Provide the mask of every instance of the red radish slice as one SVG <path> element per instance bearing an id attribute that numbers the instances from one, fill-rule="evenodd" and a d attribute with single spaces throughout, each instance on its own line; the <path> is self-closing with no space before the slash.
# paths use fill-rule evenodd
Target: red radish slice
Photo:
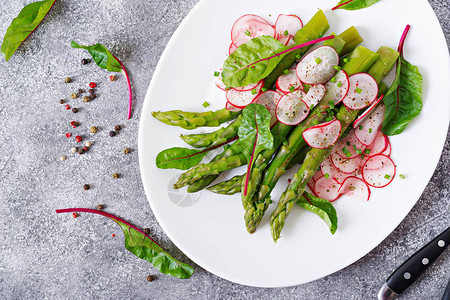
<path id="1" fill-rule="evenodd" d="M 391 154 L 391 145 L 388 139 L 388 143 L 386 148 L 381 154 L 388 156 L 392 155 Z"/>
<path id="2" fill-rule="evenodd" d="M 277 92 L 270 90 L 267 91 L 263 93 L 262 93 L 254 99 L 253 103 L 261 104 L 267 108 L 271 114 L 271 125 L 273 125 L 277 121 L 276 112 L 275 114 L 277 104 L 282 95 Z"/>
<path id="3" fill-rule="evenodd" d="M 294 91 L 296 92 L 286 94 L 279 99 L 276 109 L 276 114 L 278 121 L 284 124 L 289 125 L 296 125 L 300 123 L 304 119 L 308 116 L 309 112 L 309 108 L 302 99 L 304 96 L 304 92 L 300 90 Z"/>
<path id="4" fill-rule="evenodd" d="M 262 83 L 260 80 L 259 82 L 242 87 L 238 87 L 232 88 L 238 91 L 249 91 L 258 87 L 258 85 L 262 85 Z"/>
<path id="5" fill-rule="evenodd" d="M 228 51 L 230 55 L 234 52 L 237 48 L 232 42 L 229 47 L 229 51 Z"/>
<path id="6" fill-rule="evenodd" d="M 386 150 L 387 147 L 389 142 L 387 136 L 386 136 L 380 131 L 379 130 L 372 144 L 366 148 L 371 151 L 366 155 L 371 156 L 382 153 Z"/>
<path id="7" fill-rule="evenodd" d="M 317 180 L 314 186 L 314 190 L 315 190 L 317 196 L 323 199 L 327 200 L 331 202 L 335 201 L 340 196 L 339 191 L 338 193 L 340 186 L 341 185 L 331 178 L 321 177 L 321 178 Z"/>
<path id="8" fill-rule="evenodd" d="M 218 88 L 224 91 L 228 90 L 229 89 L 223 82 L 221 78 L 221 76 L 217 76 L 219 77 L 216 77 L 216 79 L 215 83 Z"/>
<path id="9" fill-rule="evenodd" d="M 278 77 L 276 84 L 277 89 L 278 89 L 284 93 L 287 93 L 292 92 L 291 89 L 294 91 L 299 89 L 303 89 L 303 86 L 300 80 L 297 76 L 296 71 L 291 69 L 288 74 L 284 74 Z"/>
<path id="10" fill-rule="evenodd" d="M 324 96 L 326 92 L 326 87 L 322 84 L 318 84 L 311 86 L 308 92 L 303 99 L 308 106 L 309 107 L 317 105 L 319 102 Z"/>
<path id="11" fill-rule="evenodd" d="M 325 83 L 326 92 L 325 97 L 328 104 L 332 100 L 335 106 L 342 101 L 347 94 L 349 87 L 349 82 L 347 74 L 344 70 L 339 70 L 329 81 Z"/>
<path id="12" fill-rule="evenodd" d="M 336 154 L 345 159 L 349 159 L 354 158 L 363 153 L 363 152 L 366 148 L 366 146 L 361 143 L 360 142 L 356 137 L 353 131 L 351 131 L 345 138 L 341 140 L 335 145 L 334 150 Z M 361 150 L 361 153 L 358 154 L 357 150 Z M 349 154 L 349 156 L 346 155 Z"/>
<path id="13" fill-rule="evenodd" d="M 386 110 L 385 106 L 382 102 L 376 109 L 369 114 L 363 122 L 361 122 L 359 126 L 355 130 L 355 134 L 359 141 L 364 145 L 368 145 L 372 144 L 376 137 L 379 129 L 381 126 L 384 119 L 385 110 Z"/>
<path id="14" fill-rule="evenodd" d="M 267 21 L 260 17 L 252 14 L 247 14 L 239 18 L 234 24 L 231 33 L 231 39 L 234 45 L 238 47 L 253 38 L 261 36 L 268 36 L 275 37 L 275 30 Z"/>
<path id="15" fill-rule="evenodd" d="M 396 171 L 396 167 L 392 159 L 385 155 L 380 154 L 370 157 L 364 165 L 362 169 L 362 175 L 365 182 L 374 187 L 379 188 L 384 187 L 391 183 L 395 175 Z"/>
<path id="16" fill-rule="evenodd" d="M 368 106 L 375 100 L 378 93 L 378 85 L 375 79 L 370 75 L 366 73 L 357 73 L 349 76 L 349 89 L 347 94 L 342 101 L 347 108 L 355 110 L 364 108 Z"/>
<path id="17" fill-rule="evenodd" d="M 349 159 L 343 158 L 338 155 L 334 152 L 332 152 L 331 157 L 334 166 L 339 170 L 344 173 L 349 174 L 354 174 L 354 172 L 357 172 L 360 168 L 357 158 Z"/>
<path id="18" fill-rule="evenodd" d="M 351 196 L 359 200 L 364 200 L 368 201 L 370 197 L 371 193 L 369 186 L 364 181 L 357 177 L 351 176 L 344 181 L 338 191 L 338 193 L 344 195 Z"/>
<path id="19" fill-rule="evenodd" d="M 358 128 L 361 124 L 366 118 L 375 108 L 381 101 L 383 99 L 384 95 L 381 95 L 378 99 L 371 104 L 357 119 L 353 122 L 353 128 Z"/>
<path id="20" fill-rule="evenodd" d="M 321 165 L 321 172 L 324 176 L 328 176 L 333 179 L 339 183 L 342 183 L 347 177 L 351 176 L 350 174 L 346 174 L 337 169 L 333 164 L 331 157 L 329 157 L 323 161 Z"/>
<path id="21" fill-rule="evenodd" d="M 277 40 L 281 42 L 282 44 L 286 46 L 292 38 L 290 35 L 278 34 L 277 35 Z"/>
<path id="22" fill-rule="evenodd" d="M 303 138 L 308 145 L 314 148 L 323 149 L 327 148 L 332 145 L 338 140 L 341 130 L 341 124 L 339 120 L 336 119 L 331 121 L 320 124 L 309 128 L 305 130 L 302 134 Z"/>
<path id="23" fill-rule="evenodd" d="M 303 27 L 303 24 L 301 20 L 298 16 L 294 15 L 288 15 L 280 14 L 277 19 L 275 23 L 275 29 L 276 33 L 280 35 L 284 35 L 285 31 L 287 31 L 289 35 L 294 36 L 297 32 L 299 30 Z"/>
<path id="24" fill-rule="evenodd" d="M 260 83 L 257 87 L 251 90 L 247 91 L 238 91 L 234 89 L 229 89 L 226 93 L 226 97 L 228 102 L 234 106 L 238 108 L 244 108 L 254 100 L 258 95 L 260 91 L 262 85 Z"/>
<path id="25" fill-rule="evenodd" d="M 296 70 L 298 76 L 302 82 L 309 84 L 325 83 L 332 78 L 336 71 L 336 70 L 333 68 L 339 64 L 339 57 L 336 51 L 332 47 L 328 46 L 321 46 L 310 53 L 303 58 L 298 64 Z"/>
<path id="26" fill-rule="evenodd" d="M 236 111 L 240 111 L 243 110 L 234 106 L 230 103 L 227 101 L 225 108 L 229 111 L 238 112 Z"/>

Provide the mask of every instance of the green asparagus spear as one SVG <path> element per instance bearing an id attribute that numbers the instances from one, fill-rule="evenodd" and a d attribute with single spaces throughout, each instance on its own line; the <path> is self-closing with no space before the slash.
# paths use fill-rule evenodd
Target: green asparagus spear
<path id="1" fill-rule="evenodd" d="M 241 184 L 242 182 L 245 178 L 245 174 L 241 175 L 239 175 L 235 176 L 228 180 L 219 183 L 207 188 L 207 190 L 220 194 L 231 195 L 241 192 Z"/>
<path id="2" fill-rule="evenodd" d="M 242 115 L 239 115 L 235 120 L 226 127 L 222 127 L 214 132 L 201 134 L 180 135 L 180 138 L 188 144 L 196 148 L 201 148 L 212 147 L 223 143 L 237 136 L 237 132 L 242 120 Z"/>
<path id="3" fill-rule="evenodd" d="M 279 238 L 287 216 L 292 208 L 296 200 L 303 194 L 306 185 L 324 159 L 328 157 L 331 153 L 333 146 L 325 149 L 311 149 L 307 154 L 303 164 L 298 171 L 293 177 L 289 185 L 279 200 L 277 207 L 271 216 L 271 228 L 272 236 L 275 241 Z M 375 78 L 379 78 L 379 83 L 383 77 L 378 74 L 386 74 L 391 69 L 398 57 L 398 52 L 387 47 L 381 47 L 377 53 L 381 56 L 367 72 Z M 341 123 L 342 129 L 342 135 L 359 114 L 359 110 L 348 110 L 345 106 L 341 106 L 336 116 Z"/>
<path id="4" fill-rule="evenodd" d="M 233 112 L 229 111 L 225 108 L 215 111 L 210 111 L 201 113 L 189 112 L 179 111 L 181 110 L 175 110 L 163 112 L 152 112 L 152 116 L 160 121 L 169 125 L 181 127 L 187 129 L 194 129 L 198 127 L 204 127 L 202 126 L 213 127 L 218 126 L 223 123 L 235 119 L 241 112 Z"/>
<path id="5" fill-rule="evenodd" d="M 340 54 L 341 55 L 343 56 L 353 51 L 363 40 L 361 36 L 359 34 L 357 30 L 353 25 L 346 30 L 338 36 L 346 42 Z"/>

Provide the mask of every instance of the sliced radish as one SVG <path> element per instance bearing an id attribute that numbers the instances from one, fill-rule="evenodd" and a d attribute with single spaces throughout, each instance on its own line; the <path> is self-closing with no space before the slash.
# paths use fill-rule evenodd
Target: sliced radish
<path id="1" fill-rule="evenodd" d="M 357 177 L 351 176 L 344 181 L 338 191 L 339 194 L 351 196 L 358 199 L 368 201 L 370 197 L 371 194 L 369 186 L 364 181 Z"/>
<path id="2" fill-rule="evenodd" d="M 345 138 L 339 141 L 336 144 L 334 148 L 335 153 L 337 154 L 341 157 L 345 159 L 350 159 L 356 157 L 361 154 L 363 153 L 363 152 L 366 148 L 366 146 L 361 143 L 360 142 L 356 137 L 353 131 L 352 131 L 348 133 L 348 134 Z"/>
<path id="3" fill-rule="evenodd" d="M 359 170 L 360 166 L 357 160 L 355 159 L 349 159 L 343 158 L 340 156 L 335 153 L 337 152 L 332 152 L 331 157 L 334 166 L 339 170 L 344 173 L 349 174 L 353 174 Z"/>
<path id="4" fill-rule="evenodd" d="M 304 96 L 304 92 L 300 90 L 294 91 L 296 92 L 286 94 L 279 99 L 276 109 L 276 114 L 278 121 L 284 124 L 289 125 L 296 125 L 300 123 L 309 113 L 309 108 L 302 99 Z"/>
<path id="5" fill-rule="evenodd" d="M 325 98 L 327 102 L 333 101 L 334 105 L 336 105 L 342 101 L 347 94 L 349 87 L 349 82 L 347 74 L 344 70 L 339 70 L 330 80 L 326 82 L 325 86 L 326 90 Z"/>
<path id="6" fill-rule="evenodd" d="M 283 44 L 283 45 L 287 46 L 289 42 L 292 38 L 290 35 L 278 34 L 277 33 L 277 38 L 275 38 Z"/>
<path id="7" fill-rule="evenodd" d="M 237 48 L 232 42 L 229 47 L 228 53 L 231 55 Z"/>
<path id="8" fill-rule="evenodd" d="M 375 100 L 378 93 L 378 85 L 375 79 L 370 75 L 366 73 L 357 73 L 349 76 L 349 89 L 347 94 L 342 101 L 345 106 L 350 109 L 356 110 L 357 109 L 361 109 L 368 106 Z"/>
<path id="9" fill-rule="evenodd" d="M 242 87 L 238 87 L 232 88 L 238 91 L 249 91 L 258 87 L 258 85 L 262 85 L 262 83 L 260 80 L 259 82 Z"/>
<path id="10" fill-rule="evenodd" d="M 316 181 L 314 187 L 317 196 L 323 199 L 327 200 L 331 202 L 335 201 L 340 196 L 339 191 L 338 193 L 340 186 L 341 185 L 331 178 L 322 177 Z"/>
<path id="11" fill-rule="evenodd" d="M 381 95 L 378 99 L 373 102 L 360 116 L 353 122 L 353 128 L 358 128 L 361 124 L 366 118 L 375 108 L 381 101 L 383 99 L 384 95 Z"/>
<path id="12" fill-rule="evenodd" d="M 335 68 L 339 63 L 339 57 L 336 51 L 332 47 L 328 46 L 321 46 L 310 53 L 303 58 L 298 64 L 296 70 L 298 76 L 302 82 L 309 84 L 325 83 L 332 78 L 336 71 Z"/>
<path id="13" fill-rule="evenodd" d="M 391 145 L 388 139 L 388 143 L 386 148 L 381 154 L 388 156 L 392 155 L 391 154 Z"/>
<path id="14" fill-rule="evenodd" d="M 324 176 L 328 176 L 333 179 L 339 183 L 342 183 L 347 177 L 351 176 L 350 174 L 346 174 L 342 172 L 334 166 L 330 156 L 328 158 L 323 161 L 321 165 L 321 172 Z"/>
<path id="15" fill-rule="evenodd" d="M 378 188 L 384 187 L 391 183 L 395 175 L 396 171 L 396 167 L 392 159 L 385 155 L 379 154 L 369 157 L 369 158 L 362 168 L 362 175 L 365 182 L 372 186 Z"/>
<path id="16" fill-rule="evenodd" d="M 371 151 L 367 154 L 370 156 L 371 156 L 382 153 L 386 150 L 387 147 L 389 142 L 387 136 L 385 135 L 380 131 L 379 130 L 374 140 L 371 145 L 366 148 Z"/>
<path id="17" fill-rule="evenodd" d="M 303 138 L 308 145 L 314 148 L 323 149 L 327 148 L 332 145 L 338 140 L 341 130 L 341 124 L 339 120 L 336 119 L 331 121 L 320 124 L 309 128 L 305 130 L 302 134 Z"/>
<path id="18" fill-rule="evenodd" d="M 234 24 L 232 28 L 231 35 L 231 39 L 233 44 L 238 47 L 253 38 L 261 36 L 268 36 L 275 37 L 275 30 L 267 21 L 260 17 L 252 14 L 247 14 L 239 18 Z"/>
<path id="19" fill-rule="evenodd" d="M 285 31 L 287 31 L 289 35 L 294 36 L 297 32 L 299 30 L 303 27 L 303 24 L 301 20 L 298 16 L 294 15 L 288 15 L 280 14 L 277 19 L 275 23 L 275 29 L 276 33 L 280 35 L 283 34 L 284 36 Z"/>
<path id="20" fill-rule="evenodd" d="M 225 108 L 229 111 L 238 112 L 236 111 L 240 111 L 243 109 L 239 108 L 238 108 L 234 106 L 230 103 L 227 101 Z"/>
<path id="21" fill-rule="evenodd" d="M 308 106 L 309 107 L 317 105 L 319 102 L 324 96 L 326 92 L 326 87 L 322 84 L 318 84 L 311 86 L 308 92 L 303 99 Z"/>
<path id="22" fill-rule="evenodd" d="M 292 92 L 299 89 L 303 89 L 303 86 L 301 82 L 296 73 L 295 69 L 290 69 L 288 74 L 284 74 L 278 77 L 276 84 L 277 89 L 278 89 L 284 93 L 287 93 Z M 292 91 L 290 90 L 293 89 Z"/>
<path id="23" fill-rule="evenodd" d="M 260 104 L 264 106 L 268 109 L 271 114 L 271 125 L 273 125 L 276 121 L 277 123 L 277 119 L 275 111 L 276 111 L 276 106 L 279 100 L 282 96 L 280 93 L 270 90 L 267 91 L 263 93 L 262 93 L 255 98 L 253 102 L 254 103 Z"/>
<path id="24" fill-rule="evenodd" d="M 248 91 L 239 91 L 235 89 L 231 89 L 227 90 L 226 95 L 227 101 L 234 106 L 238 108 L 244 108 L 254 100 L 258 95 L 262 86 L 261 83 L 253 89 Z"/>
<path id="25" fill-rule="evenodd" d="M 368 145 L 372 144 L 376 137 L 384 119 L 385 110 L 386 110 L 385 106 L 382 102 L 379 106 L 366 117 L 355 130 L 355 134 L 359 141 L 364 145 Z"/>

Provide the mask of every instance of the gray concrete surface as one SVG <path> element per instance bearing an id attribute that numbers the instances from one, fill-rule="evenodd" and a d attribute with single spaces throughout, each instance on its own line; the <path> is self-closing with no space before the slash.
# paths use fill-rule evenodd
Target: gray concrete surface
<path id="1" fill-rule="evenodd" d="M 57 2 L 45 22 L 25 43 L 8 63 L 0 60 L 0 240 L 0 299 L 137 299 L 141 298 L 156 299 L 372 299 L 390 272 L 432 237 L 450 225 L 449 202 L 450 182 L 448 178 L 450 146 L 448 137 L 438 168 L 421 198 L 408 216 L 390 236 L 366 256 L 347 268 L 322 279 L 296 287 L 269 289 L 246 287 L 223 280 L 197 266 L 195 275 L 188 281 L 161 275 L 147 262 L 137 258 L 124 249 L 122 234 L 114 223 L 102 217 L 83 215 L 76 219 L 68 215 L 56 215 L 53 209 L 61 207 L 93 207 L 102 202 L 108 210 L 140 226 L 152 228 L 152 236 L 180 261 L 191 262 L 167 238 L 155 219 L 145 197 L 138 168 L 137 139 L 139 119 L 145 93 L 159 58 L 167 42 L 181 21 L 197 1 L 193 0 L 110 1 L 104 0 L 62 0 Z M 131 73 L 135 96 L 134 114 L 132 120 L 126 121 L 127 96 L 124 78 L 120 75 L 117 82 L 108 82 L 108 73 L 98 69 L 93 63 L 82 67 L 80 59 L 87 56 L 82 51 L 70 49 L 69 44 L 72 39 L 85 43 L 104 42 L 121 58 Z M 440 299 L 450 276 L 450 252 L 447 251 L 439 260 L 401 299 Z M 12 19 L 29 0 L 12 0 L 0 2 L 0 32 L 2 37 Z M 69 94 L 79 88 L 86 89 L 89 81 L 98 82 L 98 98 L 87 104 L 69 98 Z M 450 36 L 449 1 L 431 0 L 432 5 L 443 27 L 448 43 Z M 94 143 L 87 155 L 70 154 L 69 149 L 76 145 L 73 138 L 65 138 L 66 131 L 81 135 Z M 70 105 L 81 108 L 78 114 L 67 111 L 58 102 L 60 98 L 67 99 Z M 111 138 L 107 134 L 118 123 L 124 127 L 118 136 Z M 94 124 L 103 129 L 91 137 L 87 129 Z M 136 150 L 126 157 L 121 153 L 124 146 Z M 151 283 L 146 281 L 147 274 L 156 274 L 157 280 Z M 68 123 L 74 119 L 82 124 L 74 130 Z M 62 83 L 67 75 L 75 78 L 72 84 Z M 114 171 L 124 175 L 118 181 L 111 178 Z M 91 190 L 85 192 L 82 187 L 86 183 L 91 184 Z M 67 161 L 59 161 L 60 155 L 67 155 Z"/>

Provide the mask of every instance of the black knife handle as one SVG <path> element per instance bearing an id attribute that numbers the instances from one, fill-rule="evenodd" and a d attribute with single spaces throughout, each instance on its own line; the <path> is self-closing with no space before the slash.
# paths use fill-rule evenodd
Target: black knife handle
<path id="1" fill-rule="evenodd" d="M 386 281 L 388 287 L 397 294 L 400 294 L 416 281 L 419 277 L 439 256 L 447 247 L 450 242 L 450 227 L 443 232 L 423 247 L 396 269 Z"/>

